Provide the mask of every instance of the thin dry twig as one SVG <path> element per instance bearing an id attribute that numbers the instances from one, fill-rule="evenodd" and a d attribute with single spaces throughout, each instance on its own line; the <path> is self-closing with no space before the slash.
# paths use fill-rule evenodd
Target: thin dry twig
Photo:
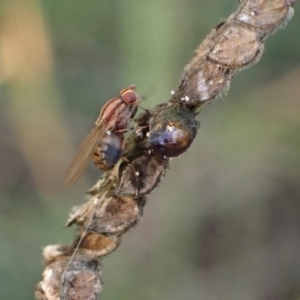
<path id="1" fill-rule="evenodd" d="M 83 205 L 73 208 L 66 226 L 77 225 L 77 230 L 72 246 L 52 245 L 46 247 L 43 254 L 47 266 L 43 273 L 43 279 L 37 286 L 35 295 L 37 300 L 79 300 L 96 299 L 102 288 L 101 271 L 101 261 L 104 256 L 114 251 L 120 244 L 122 235 L 133 228 L 142 216 L 147 195 L 158 185 L 164 175 L 171 157 L 176 157 L 186 151 L 196 137 L 199 126 L 196 117 L 204 104 L 210 102 L 219 95 L 228 91 L 231 79 L 239 71 L 256 63 L 262 55 L 266 39 L 278 29 L 286 25 L 293 15 L 293 5 L 296 0 L 242 0 L 237 10 L 225 21 L 217 25 L 208 35 L 196 50 L 190 63 L 184 68 L 179 88 L 171 93 L 171 99 L 167 102 L 157 106 L 153 109 L 141 113 L 135 120 L 135 129 L 126 142 L 124 155 L 111 171 L 105 172 L 103 176 L 88 193 L 88 199 Z"/>

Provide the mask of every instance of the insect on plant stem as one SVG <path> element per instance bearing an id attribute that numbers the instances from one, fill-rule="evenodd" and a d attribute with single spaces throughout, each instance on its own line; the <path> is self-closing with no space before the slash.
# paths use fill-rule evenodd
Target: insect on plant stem
<path id="1" fill-rule="evenodd" d="M 75 184 L 82 174 L 91 158 L 93 159 L 95 164 L 102 170 L 106 171 L 112 169 L 122 155 L 124 148 L 124 134 L 128 129 L 130 120 L 135 116 L 138 106 L 142 100 L 134 91 L 136 88 L 135 84 L 121 90 L 120 91 L 118 96 L 108 100 L 101 110 L 98 117 L 95 122 L 94 126 L 79 148 L 68 169 L 65 175 L 65 183 L 69 185 Z"/>

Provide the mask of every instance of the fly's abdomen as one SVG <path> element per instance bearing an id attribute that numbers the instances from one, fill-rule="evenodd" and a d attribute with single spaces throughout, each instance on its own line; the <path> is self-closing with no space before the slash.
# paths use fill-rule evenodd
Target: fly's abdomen
<path id="1" fill-rule="evenodd" d="M 114 166 L 118 161 L 122 155 L 124 146 L 124 139 L 122 134 L 118 134 L 113 132 L 108 132 L 98 145 L 93 155 L 93 159 L 96 166 L 102 170 L 105 171 L 112 169 Z"/>

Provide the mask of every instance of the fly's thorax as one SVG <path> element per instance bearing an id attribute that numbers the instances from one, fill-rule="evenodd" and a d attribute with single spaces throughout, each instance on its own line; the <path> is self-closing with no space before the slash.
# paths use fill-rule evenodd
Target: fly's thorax
<path id="1" fill-rule="evenodd" d="M 122 131 L 124 132 L 128 129 L 130 120 L 136 111 L 137 107 L 132 105 L 128 105 L 123 102 L 123 105 L 120 105 L 117 111 L 116 112 L 117 116 L 115 119 L 114 130 L 118 131 Z"/>
<path id="2" fill-rule="evenodd" d="M 122 111 L 127 105 L 124 102 L 120 97 L 114 97 L 107 101 L 101 110 L 97 119 L 95 123 L 96 126 L 100 125 L 103 120 L 105 120 L 106 123 L 111 123 L 109 122 L 115 123 L 115 119 L 116 119 L 120 110 Z"/>
<path id="3" fill-rule="evenodd" d="M 129 105 L 124 102 L 121 98 L 117 97 L 118 98 L 113 98 L 108 101 L 102 109 L 97 120 L 95 124 L 96 126 L 100 124 L 104 121 L 107 125 L 107 129 L 113 131 L 124 131 L 128 128 L 130 120 L 135 113 L 137 109 L 137 105 Z"/>

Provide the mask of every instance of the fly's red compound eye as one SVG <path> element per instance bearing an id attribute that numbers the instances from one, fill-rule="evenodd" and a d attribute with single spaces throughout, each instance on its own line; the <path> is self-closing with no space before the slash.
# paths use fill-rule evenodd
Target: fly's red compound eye
<path id="1" fill-rule="evenodd" d="M 120 93 L 120 95 L 122 99 L 126 104 L 131 105 L 137 104 L 139 100 L 139 98 L 137 94 L 131 90 L 125 90 L 125 91 Z"/>

